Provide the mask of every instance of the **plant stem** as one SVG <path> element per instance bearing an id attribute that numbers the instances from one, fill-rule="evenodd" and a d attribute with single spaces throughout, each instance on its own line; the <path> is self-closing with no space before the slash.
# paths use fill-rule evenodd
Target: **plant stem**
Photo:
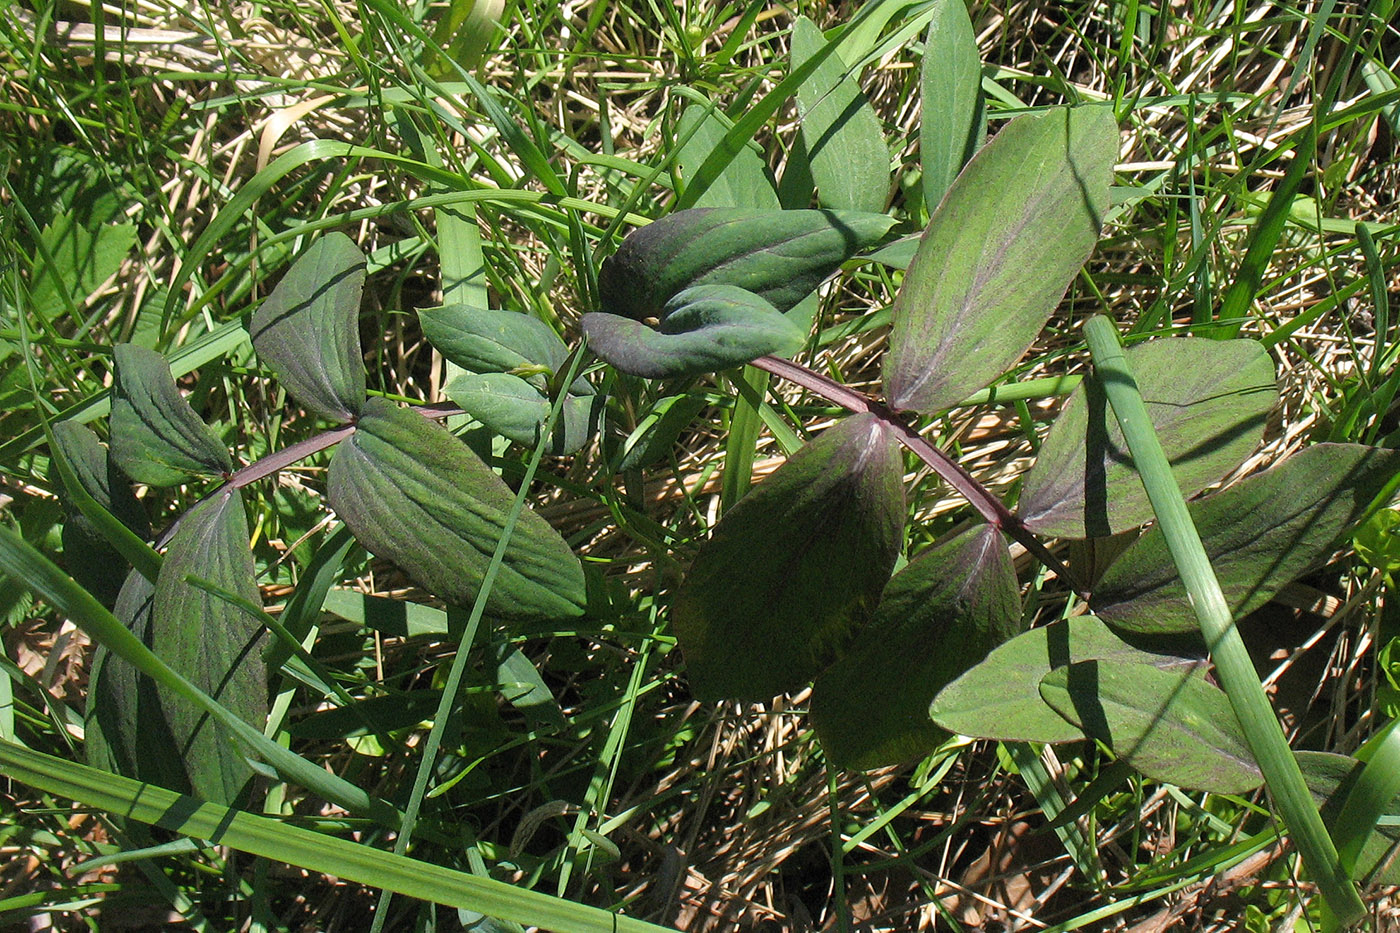
<path id="1" fill-rule="evenodd" d="M 1021 544 L 1081 595 L 1085 595 L 1066 566 L 1045 547 L 1004 504 L 957 463 L 907 424 L 885 405 L 797 363 L 771 356 L 762 356 L 750 364 L 799 385 L 826 400 L 857 413 L 868 413 L 878 418 L 894 432 L 902 444 L 966 499 L 982 516 L 987 523 L 1000 530 Z"/>
<path id="2" fill-rule="evenodd" d="M 1094 362 L 1095 373 L 1117 418 L 1195 612 L 1217 672 L 1285 824 L 1307 869 L 1317 884 L 1326 905 L 1343 925 L 1354 923 L 1365 915 L 1365 908 L 1341 861 L 1307 788 L 1297 762 L 1259 680 L 1170 467 L 1124 355 L 1113 323 L 1098 315 L 1087 322 L 1084 330 Z"/>

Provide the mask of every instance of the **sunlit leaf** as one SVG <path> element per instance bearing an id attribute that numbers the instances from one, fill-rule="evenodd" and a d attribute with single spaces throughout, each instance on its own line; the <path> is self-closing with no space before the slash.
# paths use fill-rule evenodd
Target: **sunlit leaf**
<path id="1" fill-rule="evenodd" d="M 328 482 L 329 503 L 362 544 L 373 553 L 394 561 L 432 593 L 460 606 L 471 607 L 506 524 L 515 496 L 468 448 L 439 425 L 381 398 L 367 400 L 355 434 L 338 448 L 330 466 Z M 487 603 L 488 613 L 506 619 L 562 618 L 579 615 L 585 602 L 583 568 L 560 536 L 544 520 L 527 508 L 520 513 Z"/>
<path id="2" fill-rule="evenodd" d="M 1317 444 L 1263 473 L 1188 506 L 1231 612 L 1238 618 L 1266 604 L 1282 587 L 1327 559 L 1343 535 L 1364 517 L 1372 501 L 1400 475 L 1400 452 L 1357 445 Z M 1107 571 L 1092 595 L 1096 613 L 1116 628 L 1150 633 L 1195 632 L 1199 626 L 1159 527 L 1154 527 L 1137 540 Z"/>
<path id="3" fill-rule="evenodd" d="M 425 336 L 449 361 L 472 373 L 516 373 L 541 390 L 546 387 L 545 373 L 529 374 L 518 371 L 543 368 L 554 374 L 566 362 L 568 348 L 556 333 L 544 322 L 525 314 L 500 310 L 489 310 L 461 304 L 437 308 L 419 309 L 419 320 Z M 586 380 L 578 379 L 572 388 L 579 395 L 592 391 Z"/>
<path id="4" fill-rule="evenodd" d="M 1126 351 L 1157 434 L 1184 494 L 1190 496 L 1233 469 L 1255 450 L 1278 394 L 1272 360 L 1260 344 L 1247 340 L 1170 339 L 1152 341 Z M 1099 381 L 1088 378 L 1075 390 L 1042 446 L 1024 482 L 1018 513 L 1031 529 L 1041 534 L 1071 537 L 1098 537 L 1117 533 L 1150 521 L 1154 513 Z"/>
<path id="5" fill-rule="evenodd" d="M 444 387 L 448 397 L 493 432 L 528 447 L 534 447 L 550 413 L 553 402 L 523 378 L 503 372 L 490 373 L 469 373 L 456 377 Z M 586 443 L 593 432 L 594 399 L 589 396 L 570 395 L 565 401 L 546 450 L 550 455 L 561 456 L 576 452 Z"/>
<path id="6" fill-rule="evenodd" d="M 342 233 L 328 233 L 301 255 L 252 317 L 248 333 L 256 350 L 299 404 L 334 422 L 352 421 L 365 400 L 366 375 L 360 347 L 358 317 L 365 276 L 365 258 L 353 241 Z"/>
<path id="7" fill-rule="evenodd" d="M 119 344 L 114 347 L 115 378 L 110 419 L 110 452 L 117 464 L 132 480 L 154 486 L 176 485 L 201 477 L 219 477 L 233 469 L 229 452 L 178 391 L 168 363 L 160 354 L 131 344 Z"/>
<path id="8" fill-rule="evenodd" d="M 776 210 L 780 205 L 765 160 L 755 145 L 751 141 L 739 149 L 719 174 L 689 205 L 693 208 L 754 208 L 764 210 Z M 679 148 L 675 163 L 685 191 L 694 181 L 701 167 L 723 141 L 731 126 L 730 122 L 713 109 L 694 102 L 684 109 L 676 131 Z"/>
<path id="9" fill-rule="evenodd" d="M 894 323 L 884 369 L 885 394 L 895 409 L 934 412 L 956 403 L 1005 372 L 1033 342 L 1096 244 L 1120 140 L 1111 107 L 1088 106 L 1017 117 L 971 159 L 950 189 L 931 220 L 893 306 Z"/>
<path id="10" fill-rule="evenodd" d="M 882 596 L 873 620 L 857 633 L 853 647 L 815 680 L 811 704 L 812 721 L 824 749 L 835 765 L 864 770 L 894 764 L 926 754 L 947 734 L 929 719 L 929 705 L 939 690 L 1021 629 L 1019 587 L 1005 539 L 997 529 L 984 525 L 973 527 L 929 549 L 892 578 Z"/>
<path id="11" fill-rule="evenodd" d="M 1221 793 L 1245 793 L 1264 781 L 1225 693 L 1188 670 L 1167 671 L 1150 664 L 1113 660 L 1091 660 L 1058 667 L 1045 675 L 1040 684 L 1040 693 L 1047 704 L 1151 779 L 1188 788 Z"/>
<path id="12" fill-rule="evenodd" d="M 904 511 L 901 456 L 891 431 L 871 415 L 855 415 L 839 422 L 803 448 L 727 512 L 696 557 L 673 603 L 673 624 L 685 654 L 695 695 L 708 699 L 733 698 L 763 700 L 805 684 L 845 648 L 853 630 L 869 618 L 901 546 Z"/>
<path id="13" fill-rule="evenodd" d="M 981 64 L 975 35 L 964 0 L 936 0 L 929 24 L 921 66 L 920 150 L 924 198 L 931 216 L 964 164 L 981 144 L 985 121 L 982 117 Z"/>

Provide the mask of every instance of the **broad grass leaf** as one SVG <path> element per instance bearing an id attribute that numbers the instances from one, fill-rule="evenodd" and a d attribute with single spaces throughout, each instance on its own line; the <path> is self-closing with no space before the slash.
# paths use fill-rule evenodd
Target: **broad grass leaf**
<path id="1" fill-rule="evenodd" d="M 679 292 L 693 286 L 709 284 L 731 285 L 757 294 L 782 312 L 789 311 L 856 253 L 879 242 L 893 225 L 893 219 L 885 215 L 846 211 L 721 209 L 696 209 L 674 213 L 630 233 L 615 254 L 604 262 L 598 277 L 602 311 L 640 321 L 661 316 L 668 302 Z"/>
<path id="2" fill-rule="evenodd" d="M 365 398 L 366 378 L 359 337 L 358 318 L 365 277 L 365 258 L 354 242 L 342 233 L 327 233 L 300 256 L 252 317 L 248 333 L 260 358 L 270 366 L 296 401 L 318 415 L 338 423 L 352 421 L 359 412 Z"/>
<path id="3" fill-rule="evenodd" d="M 711 284 L 691 287 L 675 295 L 663 310 L 659 331 L 641 322 L 612 314 L 597 312 L 584 315 L 582 326 L 593 352 L 623 372 L 648 378 L 675 378 L 734 368 L 763 355 L 790 355 L 802 347 L 807 333 L 759 295 L 734 286 Z"/>
<path id="4" fill-rule="evenodd" d="M 717 177 L 696 197 L 690 197 L 689 208 L 751 208 L 774 211 L 780 207 L 779 199 L 765 161 L 757 147 L 751 141 L 739 149 Z M 677 138 L 684 141 L 676 157 L 675 165 L 683 183 L 682 193 L 689 195 L 688 189 L 706 161 L 722 143 L 731 126 L 729 121 L 711 108 L 697 103 L 689 105 L 682 114 L 677 129 Z"/>
<path id="5" fill-rule="evenodd" d="M 820 204 L 825 207 L 873 212 L 885 210 L 890 189 L 890 158 L 879 119 L 857 83 L 836 54 L 821 62 L 796 92 L 803 146 Z M 827 43 L 819 27 L 803 15 L 794 22 L 791 38 L 792 69 L 796 70 Z"/>
<path id="6" fill-rule="evenodd" d="M 552 409 L 552 401 L 525 379 L 503 372 L 463 374 L 450 381 L 444 389 L 448 397 L 493 432 L 527 447 L 534 447 Z M 564 400 L 561 413 L 555 424 L 546 452 L 555 457 L 575 453 L 585 445 L 594 431 L 594 397 L 571 395 Z"/>
<path id="7" fill-rule="evenodd" d="M 1150 779 L 1187 788 L 1227 794 L 1245 793 L 1259 786 L 1264 780 L 1225 693 L 1188 670 L 1169 671 L 1147 664 L 1115 660 L 1089 660 L 1060 667 L 1044 675 L 1039 690 L 1047 704 L 1083 730 L 1085 735 L 1103 742 L 1118 755 Z"/>
<path id="8" fill-rule="evenodd" d="M 232 463 L 228 450 L 190 406 L 174 382 L 169 364 L 159 353 L 130 344 L 117 344 L 113 351 L 115 375 L 110 422 L 110 453 L 123 472 L 136 481 L 154 486 L 173 486 L 198 478 L 219 477 L 231 471 Z"/>
<path id="9" fill-rule="evenodd" d="M 921 101 L 920 152 L 925 203 L 931 217 L 964 164 L 981 145 L 984 127 L 980 58 L 973 27 L 964 0 L 936 0 L 927 33 L 921 67 Z"/>
<path id="10" fill-rule="evenodd" d="M 811 719 L 828 758 L 842 768 L 868 769 L 901 763 L 928 753 L 947 734 L 929 719 L 929 706 L 940 689 L 1022 629 L 1018 582 L 1005 539 L 997 529 L 983 524 L 968 529 L 926 551 L 895 575 L 886 587 L 872 621 L 857 634 L 852 648 L 816 678 L 811 701 Z"/>
<path id="11" fill-rule="evenodd" d="M 894 323 L 884 369 L 886 395 L 894 409 L 934 412 L 954 404 L 999 376 L 1019 359 L 1037 336 L 1094 247 L 1109 198 L 1109 188 L 1120 139 L 1111 107 L 1086 106 L 1015 118 L 971 159 L 948 191 L 931 220 L 893 305 Z"/>
<path id="12" fill-rule="evenodd" d="M 1189 496 L 1225 475 L 1252 453 L 1262 437 L 1265 422 L 1278 396 L 1272 359 L 1258 342 L 1247 340 L 1222 341 L 1188 338 L 1151 341 L 1126 351 L 1153 424 L 1184 494 Z M 1038 453 L 1036 463 L 1026 475 L 1018 512 L 1029 528 L 1041 534 L 1076 538 L 1109 536 L 1152 520 L 1152 507 L 1099 381 L 1090 377 L 1074 391 Z"/>
<path id="13" fill-rule="evenodd" d="M 149 535 L 149 520 L 133 492 L 129 481 L 119 470 L 96 435 L 90 428 L 72 421 L 53 424 L 53 438 L 87 495 L 142 539 Z M 99 528 L 64 494 L 65 520 L 62 534 L 65 569 L 107 607 L 113 604 L 123 584 L 129 564 L 106 539 Z"/>
<path id="14" fill-rule="evenodd" d="M 902 542 L 904 511 L 902 458 L 892 432 L 876 418 L 865 414 L 845 418 L 806 445 L 729 510 L 699 552 L 677 594 L 673 610 L 674 627 L 686 657 L 693 689 L 699 698 L 764 700 L 807 683 L 845 648 L 852 632 L 869 618 L 887 581 Z"/>
<path id="15" fill-rule="evenodd" d="M 1038 688 L 1045 675 L 1068 664 L 1094 660 L 1125 661 L 1171 669 L 1187 667 L 1202 670 L 1204 661 L 1145 651 L 1128 643 L 1093 616 L 1079 616 L 1025 632 L 991 651 L 984 659 L 938 693 L 929 710 L 933 722 L 953 733 L 1005 741 L 1025 741 L 1051 744 L 1082 740 L 1083 732 L 1045 704 Z"/>
<path id="16" fill-rule="evenodd" d="M 1345 444 L 1319 444 L 1306 449 L 1267 471 L 1187 506 L 1233 615 L 1238 619 L 1268 602 L 1284 585 L 1311 570 L 1329 556 L 1341 538 L 1365 516 L 1372 501 L 1400 475 L 1400 451 Z M 1150 633 L 1198 632 L 1199 625 L 1158 526 L 1141 536 L 1106 572 L 1093 593 L 1092 605 L 1103 620 L 1118 629 Z"/>
<path id="17" fill-rule="evenodd" d="M 367 400 L 355 433 L 337 449 L 329 468 L 328 497 L 332 508 L 370 552 L 393 561 L 431 592 L 459 606 L 471 607 L 510 513 L 515 495 L 482 461 L 441 426 L 379 397 Z M 562 618 L 580 615 L 586 600 L 582 566 L 561 537 L 539 516 L 527 508 L 520 513 L 487 603 L 487 612 L 499 618 L 517 620 Z"/>
<path id="18" fill-rule="evenodd" d="M 230 602 L 188 581 L 192 576 L 261 608 L 243 503 L 239 490 L 229 487 L 187 512 L 171 540 L 152 596 L 150 648 L 174 669 L 239 718 L 255 728 L 262 728 L 267 718 L 267 675 L 262 656 L 261 623 Z M 186 700 L 162 691 L 161 701 L 196 795 L 225 804 L 235 800 L 253 773 L 241 745 L 233 741 L 205 712 Z"/>
<path id="19" fill-rule="evenodd" d="M 1295 753 L 1306 783 L 1320 809 L 1324 822 L 1330 827 L 1336 824 L 1347 799 L 1362 773 L 1365 763 L 1351 756 L 1315 751 L 1299 751 Z M 1369 885 L 1400 885 L 1400 859 L 1392 858 L 1400 843 L 1400 826 L 1392 822 L 1376 826 L 1362 847 L 1356 861 L 1353 877 Z M 1396 795 L 1385 810 L 1390 817 L 1400 816 L 1400 795 Z"/>

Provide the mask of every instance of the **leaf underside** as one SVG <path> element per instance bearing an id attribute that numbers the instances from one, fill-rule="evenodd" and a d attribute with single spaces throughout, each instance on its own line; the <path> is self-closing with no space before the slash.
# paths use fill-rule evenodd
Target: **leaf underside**
<path id="1" fill-rule="evenodd" d="M 198 478 L 218 477 L 232 470 L 230 453 L 179 392 L 167 362 L 159 353 L 131 344 L 118 344 L 113 351 L 115 375 L 110 422 L 110 452 L 122 471 L 133 480 L 153 486 L 177 485 Z"/>

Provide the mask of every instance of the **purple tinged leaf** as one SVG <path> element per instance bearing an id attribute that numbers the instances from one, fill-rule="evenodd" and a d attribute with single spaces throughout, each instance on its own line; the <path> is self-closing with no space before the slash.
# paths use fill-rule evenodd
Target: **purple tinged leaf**
<path id="1" fill-rule="evenodd" d="M 1190 496 L 1235 468 L 1258 446 L 1268 415 L 1278 397 L 1272 360 L 1260 344 L 1249 340 L 1221 341 L 1189 338 L 1156 340 L 1129 349 L 1127 353 L 1150 416 L 1184 494 Z M 1108 536 L 1151 521 L 1153 512 L 1122 435 L 1098 381 L 1090 377 L 1074 391 L 1051 430 L 1025 480 L 1018 513 L 1030 529 L 1040 534 L 1078 538 Z"/>
<path id="2" fill-rule="evenodd" d="M 842 768 L 868 769 L 897 764 L 926 754 L 948 734 L 929 719 L 929 706 L 940 689 L 1022 629 L 1018 582 L 1005 539 L 997 529 L 983 525 L 972 527 L 929 549 L 896 574 L 886 587 L 872 622 L 857 633 L 853 647 L 816 679 L 811 700 L 811 719 L 828 758 Z"/>
<path id="3" fill-rule="evenodd" d="M 132 480 L 154 486 L 178 485 L 197 478 L 218 477 L 231 472 L 232 462 L 227 449 L 193 410 L 175 384 L 169 365 L 159 353 L 131 344 L 119 344 L 114 347 L 114 382 L 110 423 L 110 453 L 115 462 Z"/>
<path id="4" fill-rule="evenodd" d="M 894 323 L 884 370 L 885 393 L 894 409 L 934 412 L 955 404 L 1008 370 L 1034 341 L 1095 245 L 1108 200 L 1112 171 L 1120 140 L 1111 107 L 1087 106 L 1015 118 L 967 163 L 933 216 L 893 305 Z"/>
<path id="5" fill-rule="evenodd" d="M 260 358 L 270 366 L 295 400 L 312 412 L 337 423 L 349 422 L 358 414 L 365 398 L 366 381 L 358 328 L 360 302 L 366 275 L 364 256 L 352 240 L 341 233 L 329 233 L 310 247 L 296 262 L 253 315 L 249 328 L 251 340 Z"/>
<path id="6" fill-rule="evenodd" d="M 1237 619 L 1266 604 L 1283 586 L 1308 572 L 1329 557 L 1344 534 L 1363 519 L 1375 497 L 1394 486 L 1400 473 L 1400 451 L 1347 444 L 1315 444 L 1265 472 L 1187 506 L 1232 612 Z M 1148 633 L 1198 632 L 1199 625 L 1159 527 L 1153 527 L 1137 540 L 1109 568 L 1093 593 L 1092 605 L 1103 620 L 1118 629 Z"/>
<path id="7" fill-rule="evenodd" d="M 476 455 L 440 425 L 381 398 L 367 400 L 355 433 L 337 449 L 329 469 L 328 498 L 333 508 L 367 550 L 397 563 L 416 581 L 445 600 L 463 607 L 471 607 L 511 511 L 515 495 Z M 516 620 L 557 619 L 581 615 L 586 598 L 582 566 L 561 537 L 539 516 L 527 508 L 520 513 L 487 603 L 487 612 L 498 618 Z"/>
<path id="8" fill-rule="evenodd" d="M 729 510 L 699 552 L 677 594 L 673 608 L 674 627 L 685 654 L 694 692 L 703 699 L 765 700 L 805 684 L 842 652 L 876 605 L 902 543 L 904 509 L 901 450 L 889 428 L 872 415 L 855 415 L 837 423 L 803 448 Z"/>

